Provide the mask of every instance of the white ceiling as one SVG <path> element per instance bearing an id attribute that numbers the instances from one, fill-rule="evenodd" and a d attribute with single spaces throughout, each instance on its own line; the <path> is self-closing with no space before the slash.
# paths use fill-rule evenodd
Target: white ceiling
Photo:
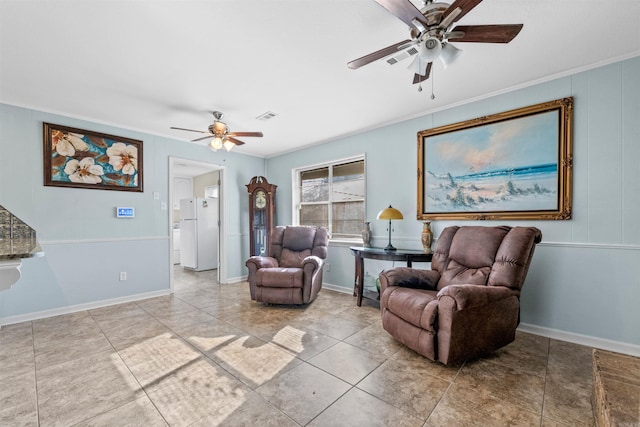
<path id="1" fill-rule="evenodd" d="M 232 131 L 263 131 L 265 138 L 243 138 L 247 145 L 233 149 L 243 153 L 266 157 L 354 134 L 580 70 L 640 55 L 640 0 L 486 0 L 459 21 L 460 25 L 524 23 L 523 31 L 509 44 L 458 43 L 464 54 L 445 71 L 439 62 L 433 64 L 435 100 L 431 100 L 431 80 L 424 83 L 420 94 L 405 61 L 393 67 L 380 60 L 357 70 L 348 69 L 346 62 L 408 38 L 407 26 L 372 0 L 128 0 L 0 0 L 0 102 L 47 111 L 187 141 L 199 134 L 168 129 L 172 126 L 205 130 L 212 121 L 211 110 L 222 110 Z M 269 110 L 279 115 L 266 123 L 255 118 Z"/>

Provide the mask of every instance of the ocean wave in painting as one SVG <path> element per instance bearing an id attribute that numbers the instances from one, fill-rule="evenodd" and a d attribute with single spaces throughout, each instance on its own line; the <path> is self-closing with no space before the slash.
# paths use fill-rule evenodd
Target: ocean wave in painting
<path id="1" fill-rule="evenodd" d="M 551 210 L 557 209 L 557 163 L 506 168 L 454 176 L 450 173 L 436 174 L 428 170 L 425 176 L 426 186 L 426 202 L 427 212 L 434 213 L 441 213 L 455 211 L 473 212 Z"/>

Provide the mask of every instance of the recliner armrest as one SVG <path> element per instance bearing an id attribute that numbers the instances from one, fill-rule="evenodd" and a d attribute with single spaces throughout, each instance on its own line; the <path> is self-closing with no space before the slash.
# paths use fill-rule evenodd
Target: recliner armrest
<path id="1" fill-rule="evenodd" d="M 420 289 L 433 290 L 437 289 L 437 284 L 440 278 L 440 273 L 434 270 L 424 270 L 407 267 L 398 267 L 382 271 L 379 275 L 382 293 L 387 286 L 393 286 L 408 287 Z"/>
<path id="2" fill-rule="evenodd" d="M 315 270 L 322 268 L 324 262 L 322 258 L 321 258 L 317 256 L 312 255 L 305 257 L 302 262 L 302 267 L 303 269 L 308 271 L 308 265 L 313 265 L 313 267 L 312 271 Z"/>
<path id="3" fill-rule="evenodd" d="M 258 269 L 263 268 L 273 268 L 279 266 L 278 261 L 274 258 L 270 257 L 252 256 L 246 262 L 245 264 L 248 268 L 251 263 Z"/>
<path id="4" fill-rule="evenodd" d="M 438 299 L 444 296 L 448 296 L 454 299 L 458 310 L 462 310 L 480 306 L 487 305 L 493 302 L 513 296 L 519 297 L 519 291 L 501 286 L 487 286 L 483 285 L 457 284 L 455 285 L 449 285 L 440 290 L 437 295 Z"/>

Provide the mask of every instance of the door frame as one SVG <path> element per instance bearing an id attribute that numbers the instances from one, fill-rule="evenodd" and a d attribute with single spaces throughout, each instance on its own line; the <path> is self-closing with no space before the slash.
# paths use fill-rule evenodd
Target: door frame
<path id="1" fill-rule="evenodd" d="M 174 185 L 175 169 L 178 162 L 196 166 L 207 169 L 209 172 L 218 171 L 220 176 L 219 181 L 219 225 L 218 260 L 217 279 L 219 283 L 223 283 L 227 276 L 226 241 L 226 194 L 225 177 L 226 167 L 219 164 L 209 162 L 205 162 L 174 156 L 169 156 L 169 194 L 168 213 L 167 211 L 169 234 L 169 253 L 170 275 L 170 292 L 174 293 L 174 270 L 175 266 L 173 263 L 173 218 L 174 193 Z"/>

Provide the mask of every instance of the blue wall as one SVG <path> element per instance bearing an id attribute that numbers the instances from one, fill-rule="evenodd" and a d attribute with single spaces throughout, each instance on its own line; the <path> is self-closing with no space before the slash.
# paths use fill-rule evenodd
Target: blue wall
<path id="1" fill-rule="evenodd" d="M 390 204 L 404 212 L 405 220 L 394 223 L 393 243 L 398 247 L 419 249 L 422 224 L 416 220 L 417 204 L 417 131 L 570 96 L 574 97 L 573 219 L 566 221 L 485 221 L 483 225 L 503 224 L 538 226 L 543 232 L 543 243 L 539 245 L 522 295 L 522 323 L 531 329 L 549 333 L 567 333 L 640 346 L 640 315 L 637 306 L 640 296 L 640 168 L 640 57 L 628 60 L 500 95 L 347 138 L 269 159 L 267 163 L 267 178 L 278 185 L 278 223 L 285 224 L 291 222 L 291 169 L 366 153 L 367 191 L 366 215 L 372 226 L 374 245 L 385 246 L 387 237 L 385 224 L 374 219 L 378 211 Z M 332 268 L 325 276 L 326 284 L 349 291 L 353 288 L 353 259 L 346 245 L 331 245 L 328 260 Z M 366 260 L 365 267 L 371 281 L 382 268 L 389 268 L 393 264 Z M 445 226 L 464 222 L 436 221 L 432 224 L 436 237 Z"/>
<path id="2" fill-rule="evenodd" d="M 224 167 L 223 191 L 225 199 L 227 274 L 223 279 L 239 279 L 246 275 L 243 260 L 248 257 L 248 199 L 245 186 L 252 176 L 264 174 L 264 159 L 235 153 L 213 152 L 206 147 L 138 132 L 37 111 L 0 104 L 0 203 L 36 230 L 38 239 L 45 253 L 45 257 L 23 260 L 21 280 L 10 289 L 0 294 L 0 324 L 40 314 L 53 314 L 76 308 L 169 292 L 170 280 L 169 235 L 169 210 L 161 210 L 161 203 L 169 204 L 169 156 L 213 163 Z M 141 140 L 143 144 L 144 193 L 50 187 L 43 186 L 43 121 Z M 115 219 L 115 206 L 132 206 L 136 211 L 135 219 Z M 128 281 L 119 281 L 119 271 L 128 272 Z M 154 200 L 153 192 L 159 192 L 160 200 Z"/>

